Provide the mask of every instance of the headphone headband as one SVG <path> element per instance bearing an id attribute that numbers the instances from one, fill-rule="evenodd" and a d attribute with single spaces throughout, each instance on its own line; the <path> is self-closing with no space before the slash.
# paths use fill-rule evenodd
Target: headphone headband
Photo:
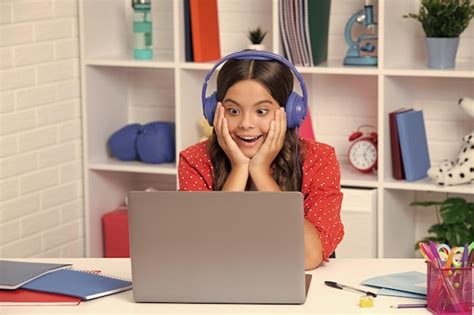
<path id="1" fill-rule="evenodd" d="M 249 51 L 236 52 L 225 56 L 216 62 L 216 63 L 206 76 L 202 89 L 202 103 L 205 104 L 206 100 L 206 93 L 208 82 L 210 78 L 216 69 L 223 63 L 227 61 L 232 59 L 241 60 L 253 60 L 268 61 L 273 60 L 278 61 L 286 65 L 293 73 L 299 81 L 303 96 L 303 102 L 305 107 L 307 107 L 307 92 L 303 77 L 299 72 L 294 65 L 285 58 L 277 54 L 265 51 L 255 51 L 251 50 Z"/>

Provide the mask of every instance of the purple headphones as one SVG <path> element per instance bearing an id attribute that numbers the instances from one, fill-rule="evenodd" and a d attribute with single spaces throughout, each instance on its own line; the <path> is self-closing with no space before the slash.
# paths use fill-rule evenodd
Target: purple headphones
<path id="1" fill-rule="evenodd" d="M 299 82 L 303 95 L 303 96 L 298 95 L 296 92 L 292 91 L 288 98 L 285 106 L 285 110 L 287 117 L 287 128 L 298 128 L 306 116 L 307 110 L 307 90 L 303 78 L 296 68 L 286 59 L 280 55 L 264 51 L 244 51 L 229 54 L 218 61 L 208 73 L 205 79 L 202 89 L 202 102 L 204 115 L 210 125 L 213 126 L 213 122 L 218 100 L 217 99 L 217 91 L 213 92 L 209 97 L 206 97 L 206 92 L 209 79 L 217 67 L 223 63 L 231 59 L 244 60 L 260 60 L 264 61 L 275 60 L 284 64 L 292 70 Z"/>

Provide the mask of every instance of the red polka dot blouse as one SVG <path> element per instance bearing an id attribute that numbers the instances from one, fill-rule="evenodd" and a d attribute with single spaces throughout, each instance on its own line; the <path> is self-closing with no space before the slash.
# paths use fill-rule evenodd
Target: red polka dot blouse
<path id="1" fill-rule="evenodd" d="M 323 256 L 325 260 L 333 253 L 336 247 L 342 241 L 344 230 L 340 215 L 341 206 L 343 194 L 340 190 L 340 169 L 334 150 L 331 146 L 308 139 L 300 139 L 304 151 L 304 159 L 302 167 L 303 174 L 301 191 L 304 196 L 304 210 L 305 216 L 315 227 L 319 233 L 323 247 Z M 189 147 L 180 153 L 178 170 L 179 180 L 179 191 L 213 191 L 213 167 L 209 158 L 207 148 L 210 141 L 204 141 Z"/>

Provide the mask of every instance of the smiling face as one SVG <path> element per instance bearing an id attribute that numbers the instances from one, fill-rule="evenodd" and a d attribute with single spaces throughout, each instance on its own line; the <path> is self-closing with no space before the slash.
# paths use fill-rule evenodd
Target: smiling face
<path id="1" fill-rule="evenodd" d="M 263 85 L 257 81 L 249 79 L 240 81 L 230 87 L 227 91 L 223 99 L 222 103 L 224 107 L 230 135 L 237 144 L 245 156 L 252 158 L 258 151 L 266 139 L 270 126 L 271 121 L 274 120 L 275 112 L 280 106 Z"/>

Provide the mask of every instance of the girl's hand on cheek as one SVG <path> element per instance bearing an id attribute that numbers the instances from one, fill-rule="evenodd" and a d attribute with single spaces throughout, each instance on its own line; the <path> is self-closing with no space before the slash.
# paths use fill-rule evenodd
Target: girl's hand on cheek
<path id="1" fill-rule="evenodd" d="M 257 171 L 264 171 L 269 172 L 271 165 L 276 157 L 282 149 L 286 133 L 287 127 L 286 114 L 283 107 L 279 108 L 281 109 L 275 111 L 275 119 L 271 121 L 270 128 L 264 143 L 260 148 L 258 152 L 254 155 L 250 161 L 249 170 L 251 173 Z"/>
<path id="2" fill-rule="evenodd" d="M 248 167 L 250 159 L 244 155 L 236 143 L 230 135 L 228 127 L 226 118 L 224 116 L 224 108 L 221 102 L 218 102 L 214 119 L 213 125 L 217 136 L 218 142 L 220 146 L 223 150 L 231 162 L 232 168 L 239 167 Z"/>

